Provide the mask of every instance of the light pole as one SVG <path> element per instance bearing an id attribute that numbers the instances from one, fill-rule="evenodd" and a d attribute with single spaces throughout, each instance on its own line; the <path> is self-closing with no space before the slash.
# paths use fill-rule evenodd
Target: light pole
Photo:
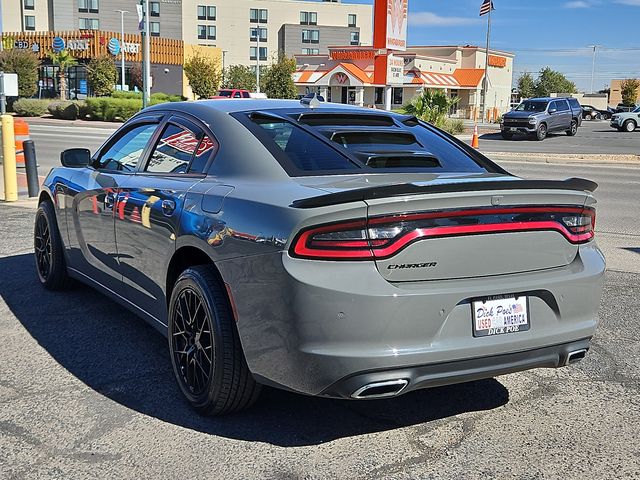
<path id="1" fill-rule="evenodd" d="M 121 88 L 123 92 L 125 89 L 125 49 L 124 26 L 124 13 L 130 13 L 129 11 L 116 9 L 115 12 L 119 12 L 121 16 L 121 43 L 120 47 L 121 55 Z"/>
<path id="2" fill-rule="evenodd" d="M 256 27 L 255 32 L 256 30 L 256 93 L 260 93 L 260 72 L 259 67 L 260 69 L 259 49 L 260 49 L 259 45 L 260 27 Z"/>
<path id="3" fill-rule="evenodd" d="M 596 52 L 598 45 L 594 45 L 590 47 L 594 48 L 593 49 L 592 69 L 591 80 L 591 86 L 590 93 L 594 93 L 594 84 L 595 70 L 596 56 Z"/>
<path id="4" fill-rule="evenodd" d="M 142 34 L 143 40 L 143 108 L 147 108 L 150 98 L 150 93 L 151 87 L 150 83 L 151 79 L 150 58 L 150 32 L 149 9 L 149 0 L 140 0 L 142 8 L 143 28 Z"/>

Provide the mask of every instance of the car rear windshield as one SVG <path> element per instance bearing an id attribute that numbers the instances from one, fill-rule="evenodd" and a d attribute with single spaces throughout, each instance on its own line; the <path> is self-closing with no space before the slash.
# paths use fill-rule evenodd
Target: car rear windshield
<path id="1" fill-rule="evenodd" d="M 391 116 L 373 115 L 368 119 L 360 115 L 353 115 L 350 122 L 348 116 L 343 114 L 332 117 L 323 113 L 312 119 L 296 115 L 245 114 L 243 123 L 270 151 L 290 176 L 360 173 L 379 173 L 385 172 L 480 173 L 491 171 L 491 164 L 476 159 L 463 148 L 436 131 L 415 120 L 403 123 L 400 116 L 396 121 Z"/>
<path id="2" fill-rule="evenodd" d="M 525 101 L 516 107 L 516 111 L 543 112 L 547 109 L 548 102 L 544 101 Z"/>
<path id="3" fill-rule="evenodd" d="M 231 97 L 232 93 L 232 91 L 228 90 L 222 90 L 219 92 L 219 96 L 224 97 Z"/>

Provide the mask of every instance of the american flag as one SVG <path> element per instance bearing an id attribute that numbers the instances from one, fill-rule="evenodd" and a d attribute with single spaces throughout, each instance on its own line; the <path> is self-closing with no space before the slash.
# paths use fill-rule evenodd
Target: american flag
<path id="1" fill-rule="evenodd" d="M 482 16 L 489 13 L 491 9 L 492 10 L 495 10 L 492 0 L 483 0 L 483 2 L 480 8 L 480 16 Z"/>

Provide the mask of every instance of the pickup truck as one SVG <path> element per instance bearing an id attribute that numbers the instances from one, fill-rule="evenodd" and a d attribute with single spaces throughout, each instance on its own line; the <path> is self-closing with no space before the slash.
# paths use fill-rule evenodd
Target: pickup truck
<path id="1" fill-rule="evenodd" d="M 616 128 L 620 131 L 633 132 L 640 124 L 640 106 L 629 112 L 625 112 L 617 113 L 612 116 L 610 125 L 614 128 Z"/>
<path id="2" fill-rule="evenodd" d="M 574 136 L 582 122 L 582 109 L 576 98 L 535 98 L 524 101 L 511 111 L 504 115 L 501 122 L 501 134 L 504 139 L 511 139 L 515 133 L 524 133 L 533 137 L 540 141 L 544 140 L 550 132 L 564 131 L 570 136 Z"/>

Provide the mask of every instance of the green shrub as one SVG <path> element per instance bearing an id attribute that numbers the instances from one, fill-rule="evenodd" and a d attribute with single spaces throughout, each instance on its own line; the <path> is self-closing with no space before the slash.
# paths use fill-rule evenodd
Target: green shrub
<path id="1" fill-rule="evenodd" d="M 446 119 L 442 128 L 447 132 L 453 135 L 459 135 L 464 133 L 465 129 L 464 125 L 464 121 L 460 119 Z"/>
<path id="2" fill-rule="evenodd" d="M 171 95 L 158 92 L 160 93 L 155 93 L 151 95 L 150 101 L 150 105 L 153 105 L 161 103 L 172 102 L 177 102 L 185 100 L 182 96 L 178 95 Z"/>
<path id="3" fill-rule="evenodd" d="M 116 90 L 111 93 L 111 97 L 113 98 L 126 99 L 142 99 L 142 93 L 140 92 L 128 91 L 122 91 Z"/>
<path id="4" fill-rule="evenodd" d="M 86 108 L 84 102 L 74 101 L 60 101 L 58 102 L 51 102 L 48 107 L 49 113 L 55 118 L 67 120 L 75 120 L 79 118 L 84 118 L 86 115 Z"/>
<path id="5" fill-rule="evenodd" d="M 38 117 L 43 115 L 47 112 L 47 108 L 50 102 L 49 100 L 31 99 L 25 98 L 21 98 L 13 103 L 13 109 L 15 113 L 19 116 L 24 117 Z"/>
<path id="6" fill-rule="evenodd" d="M 142 100 L 136 99 L 102 97 L 100 98 L 87 98 L 86 103 L 89 117 L 93 120 L 110 121 L 126 121 L 142 109 Z"/>

